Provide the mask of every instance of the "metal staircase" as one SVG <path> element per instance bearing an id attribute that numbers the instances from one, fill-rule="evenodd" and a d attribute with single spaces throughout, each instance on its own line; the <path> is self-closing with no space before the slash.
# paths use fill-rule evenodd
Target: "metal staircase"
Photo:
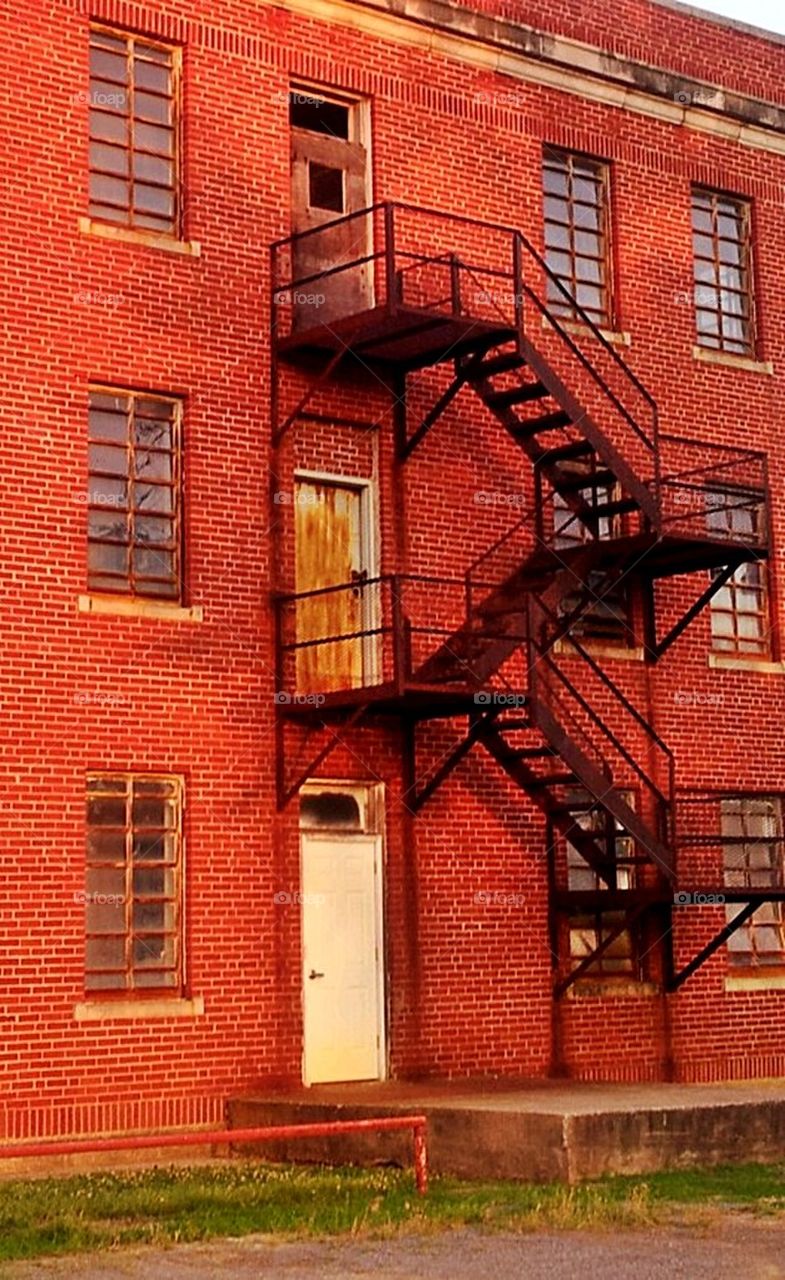
<path id="1" fill-rule="evenodd" d="M 716 576 L 661 640 L 653 625 L 646 641 L 648 661 L 659 660 L 736 566 L 767 554 L 764 520 L 757 541 L 720 531 L 706 513 L 732 505 L 758 510 L 767 504 L 765 461 L 759 453 L 659 434 L 656 404 L 623 359 L 572 300 L 532 245 L 518 231 L 388 203 L 362 212 L 375 227 L 376 304 L 365 313 L 303 331 L 274 308 L 273 439 L 277 448 L 295 423 L 306 421 L 313 399 L 345 363 L 359 358 L 386 376 L 399 404 L 397 447 L 401 463 L 411 456 L 459 394 L 472 392 L 533 465 L 533 507 L 456 581 L 399 573 L 370 578 L 362 590 L 373 592 L 383 653 L 375 684 L 325 692 L 319 714 L 354 718 L 394 711 L 407 723 L 413 755 L 419 721 L 466 715 L 466 733 L 423 785 L 410 784 L 406 802 L 418 812 L 469 751 L 480 744 L 597 875 L 607 907 L 638 919 L 647 902 L 672 903 L 676 872 L 673 756 L 646 716 L 631 702 L 580 640 L 580 619 L 631 573 L 643 586 L 652 618 L 656 581 L 673 575 L 711 570 Z M 611 844 L 575 816 L 578 793 L 632 842 L 637 887 L 620 887 L 619 863 Z M 425 367 L 452 368 L 452 379 L 417 425 L 407 422 L 406 377 Z M 448 591 L 449 583 L 464 598 L 460 617 L 453 606 L 424 627 L 407 615 L 407 600 L 418 585 Z M 288 664 L 298 647 L 295 592 L 279 593 L 279 689 L 286 686 Z M 308 388 L 286 413 L 277 385 L 281 365 L 304 369 Z M 552 314 L 543 300 L 546 276 L 571 303 L 579 334 Z M 483 300 L 482 284 L 490 279 L 510 286 L 511 308 Z M 278 277 L 283 242 L 274 248 L 273 297 L 291 291 L 292 281 Z M 403 227 L 425 221 L 430 229 L 407 239 Z M 560 992 L 589 967 L 585 962 L 558 984 Z M 331 749 L 329 742 L 309 762 L 314 768 Z M 304 721 L 308 712 L 289 707 L 286 716 Z M 560 908 L 570 911 L 570 894 L 559 894 Z M 296 791 L 296 783 L 282 788 L 283 803 Z M 325 657 L 337 637 L 323 636 Z M 327 590 L 356 590 L 356 584 L 337 584 Z M 278 753 L 287 754 L 282 725 Z"/>

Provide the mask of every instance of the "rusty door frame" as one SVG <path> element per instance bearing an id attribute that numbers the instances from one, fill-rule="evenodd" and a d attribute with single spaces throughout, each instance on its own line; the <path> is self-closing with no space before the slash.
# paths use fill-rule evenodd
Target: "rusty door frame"
<path id="1" fill-rule="evenodd" d="M 379 576 L 380 528 L 378 492 L 378 484 L 375 477 L 357 477 L 300 467 L 294 469 L 293 477 L 295 489 L 300 482 L 321 484 L 352 490 L 358 494 L 360 503 L 360 564 L 371 581 Z M 374 684 L 381 669 L 380 635 L 371 635 L 362 637 L 362 663 L 364 684 Z M 363 628 L 376 631 L 382 624 L 382 610 L 377 588 L 366 595 L 363 604 Z"/>

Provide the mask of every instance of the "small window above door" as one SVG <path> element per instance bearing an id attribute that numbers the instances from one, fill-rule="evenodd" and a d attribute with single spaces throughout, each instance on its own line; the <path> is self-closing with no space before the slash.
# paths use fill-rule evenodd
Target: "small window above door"
<path id="1" fill-rule="evenodd" d="M 357 798 L 348 792 L 334 791 L 324 791 L 316 793 L 306 793 L 301 796 L 300 807 L 300 828 L 363 831 L 363 819 Z"/>
<path id="2" fill-rule="evenodd" d="M 350 105 L 328 100 L 301 90 L 292 89 L 289 96 L 290 124 L 292 128 L 302 129 L 345 140 L 350 138 Z"/>

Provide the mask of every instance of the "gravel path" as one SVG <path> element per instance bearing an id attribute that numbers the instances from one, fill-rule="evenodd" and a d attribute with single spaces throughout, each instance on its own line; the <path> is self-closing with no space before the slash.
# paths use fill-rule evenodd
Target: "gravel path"
<path id="1" fill-rule="evenodd" d="M 407 1235 L 384 1241 L 329 1240 L 313 1242 L 275 1243 L 261 1236 L 160 1249 L 148 1249 L 5 1265 L 0 1274 L 10 1280 L 58 1280 L 65 1277 L 88 1280 L 209 1280 L 274 1276 L 283 1280 L 398 1280 L 560 1280 L 592 1279 L 605 1273 L 619 1280 L 768 1280 L 785 1280 L 785 1228 L 728 1215 L 701 1234 L 686 1228 L 601 1234 L 585 1232 L 553 1233 L 530 1235 L 486 1234 L 464 1229 L 431 1236 Z"/>

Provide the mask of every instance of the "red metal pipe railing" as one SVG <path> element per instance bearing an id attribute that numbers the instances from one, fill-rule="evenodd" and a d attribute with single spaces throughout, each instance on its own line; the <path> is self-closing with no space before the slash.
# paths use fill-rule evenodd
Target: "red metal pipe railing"
<path id="1" fill-rule="evenodd" d="M 413 1133 L 413 1165 L 418 1194 L 426 1194 L 428 1186 L 427 1118 L 423 1115 L 400 1116 L 288 1125 L 280 1125 L 228 1130 L 206 1130 L 148 1135 L 24 1143 L 11 1146 L 0 1146 L 0 1159 L 31 1158 L 98 1153 L 114 1151 L 156 1149 L 164 1147 L 176 1147 L 250 1143 L 293 1138 L 320 1137 L 353 1132 L 383 1132 L 411 1129 Z"/>

